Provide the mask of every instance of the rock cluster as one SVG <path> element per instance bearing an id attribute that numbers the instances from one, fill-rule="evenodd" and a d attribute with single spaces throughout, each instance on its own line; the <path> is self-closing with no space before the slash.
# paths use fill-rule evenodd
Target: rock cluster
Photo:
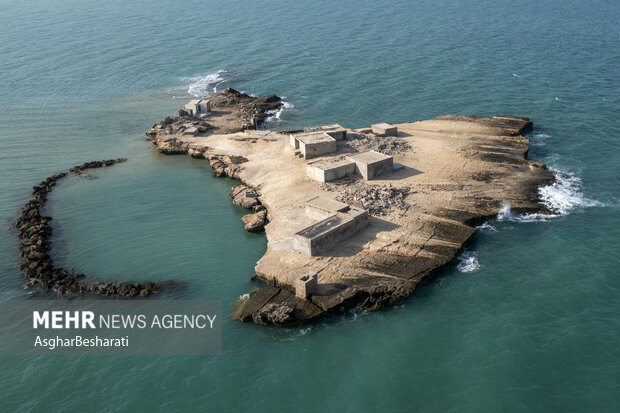
<path id="1" fill-rule="evenodd" d="M 407 187 L 398 188 L 391 185 L 372 185 L 359 181 L 346 188 L 344 192 L 338 199 L 342 202 L 368 210 L 369 214 L 376 216 L 383 216 L 394 210 L 406 210 L 409 206 L 405 200 L 410 191 Z"/>
<path id="2" fill-rule="evenodd" d="M 200 136 L 208 134 L 210 130 L 214 129 L 214 126 L 205 121 L 193 117 L 187 112 L 183 110 L 179 110 L 179 116 L 175 117 L 166 117 L 163 121 L 153 125 L 146 133 L 147 136 L 152 139 L 158 135 L 163 136 L 181 135 Z M 178 153 L 186 153 L 183 151 L 179 151 Z M 169 153 L 173 154 L 174 152 Z"/>
<path id="3" fill-rule="evenodd" d="M 369 133 L 347 133 L 347 140 L 339 143 L 342 149 L 348 149 L 357 152 L 363 152 L 373 150 L 388 155 L 396 155 L 411 151 L 412 149 L 409 143 L 396 136 L 380 136 Z"/>
<path id="4" fill-rule="evenodd" d="M 227 88 L 224 92 L 212 95 L 209 99 L 212 109 L 228 109 L 232 108 L 241 122 L 243 129 L 254 129 L 265 121 L 269 114 L 280 109 L 283 105 L 281 98 L 276 95 L 272 95 L 257 97 L 253 97 L 235 90 L 231 88 Z"/>
<path id="5" fill-rule="evenodd" d="M 58 181 L 71 173 L 79 175 L 88 169 L 106 167 L 126 161 L 124 158 L 89 162 L 70 168 L 68 172 L 63 172 L 49 177 L 33 187 L 31 200 L 27 202 L 17 218 L 13 224 L 17 229 L 20 242 L 21 271 L 27 286 L 39 285 L 45 290 L 50 290 L 60 295 L 85 294 L 92 294 L 108 296 L 124 296 L 128 297 L 145 296 L 158 292 L 159 288 L 155 283 L 149 282 L 144 284 L 124 282 L 111 283 L 103 282 L 86 283 L 80 280 L 86 275 L 82 274 L 75 274 L 68 270 L 54 265 L 51 255 L 51 237 L 53 229 L 50 223 L 52 217 L 41 216 L 40 209 L 46 205 L 47 197 Z"/>
<path id="6" fill-rule="evenodd" d="M 267 223 L 267 210 L 260 202 L 258 193 L 250 187 L 244 184 L 233 187 L 230 192 L 230 195 L 234 204 L 242 206 L 253 211 L 253 213 L 244 216 L 242 219 L 245 229 L 250 232 L 260 232 L 264 230 L 264 227 Z"/>

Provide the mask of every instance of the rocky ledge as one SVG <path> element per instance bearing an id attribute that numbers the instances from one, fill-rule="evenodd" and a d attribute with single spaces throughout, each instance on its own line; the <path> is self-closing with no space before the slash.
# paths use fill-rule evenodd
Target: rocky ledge
<path id="1" fill-rule="evenodd" d="M 160 292 L 160 286 L 152 282 L 139 283 L 135 282 L 113 282 L 85 281 L 85 274 L 77 273 L 55 265 L 51 256 L 52 217 L 41 215 L 41 210 L 46 204 L 48 195 L 56 185 L 58 181 L 70 174 L 80 175 L 89 169 L 107 167 L 126 161 L 125 158 L 88 162 L 71 168 L 67 171 L 49 177 L 33 187 L 31 200 L 27 202 L 17 218 L 13 224 L 17 229 L 20 242 L 19 246 L 21 260 L 20 269 L 26 282 L 25 289 L 37 285 L 48 291 L 67 296 L 74 295 L 94 295 L 110 297 L 126 297 L 147 296 Z M 167 283 L 168 287 L 175 283 Z"/>
<path id="2" fill-rule="evenodd" d="M 265 228 L 268 243 L 266 253 L 255 266 L 256 276 L 267 284 L 234 302 L 231 317 L 261 324 L 286 325 L 308 322 L 322 315 L 350 310 L 375 310 L 401 301 L 412 295 L 418 286 L 430 280 L 444 269 L 454 264 L 464 245 L 476 233 L 476 225 L 495 217 L 506 204 L 519 213 L 549 213 L 540 202 L 538 189 L 553 182 L 554 176 L 544 165 L 527 159 L 529 141 L 524 135 L 532 130 L 532 123 L 526 118 L 508 115 L 485 117 L 450 115 L 424 121 L 397 124 L 397 136 L 378 136 L 370 128 L 346 129 L 347 139 L 337 142 L 337 151 L 311 160 L 340 161 L 349 154 L 370 150 L 389 152 L 394 155 L 393 161 L 403 167 L 369 181 L 351 177 L 324 184 L 312 180 L 306 176 L 306 162 L 291 145 L 288 133 L 271 131 L 229 132 L 230 121 L 217 112 L 205 119 L 212 127 L 203 133 L 186 133 L 178 127 L 185 120 L 176 118 L 156 125 L 146 133 L 159 151 L 166 154 L 184 154 L 209 160 L 215 176 L 228 176 L 241 180 L 243 185 L 230 190 L 234 202 L 253 210 L 243 220 L 247 230 Z M 368 224 L 356 234 L 325 251 L 312 256 L 300 252 L 294 242 L 295 234 L 317 222 L 307 213 L 306 202 L 317 197 L 340 202 L 368 211 Z M 305 299 L 295 292 L 299 278 L 316 274 L 318 285 Z M 242 112 L 231 103 L 227 109 L 233 113 Z"/>

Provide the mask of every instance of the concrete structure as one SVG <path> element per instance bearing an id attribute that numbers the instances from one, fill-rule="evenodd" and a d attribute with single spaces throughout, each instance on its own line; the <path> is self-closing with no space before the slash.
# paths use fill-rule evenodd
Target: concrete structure
<path id="1" fill-rule="evenodd" d="M 291 135 L 291 144 L 295 149 L 299 149 L 305 159 L 313 158 L 328 153 L 332 153 L 337 151 L 337 145 L 336 140 L 324 132 L 312 132 L 308 133 L 303 133 Z"/>
<path id="2" fill-rule="evenodd" d="M 350 208 L 347 204 L 327 198 L 317 196 L 307 200 L 305 207 L 305 215 L 310 218 L 318 220 L 322 220 L 339 212 L 347 212 Z"/>
<path id="3" fill-rule="evenodd" d="M 184 109 L 189 112 L 193 116 L 199 118 L 206 116 L 210 110 L 210 101 L 207 99 L 198 99 L 196 100 L 192 100 L 185 105 Z"/>
<path id="4" fill-rule="evenodd" d="M 390 173 L 393 169 L 393 158 L 390 156 L 384 155 L 378 152 L 373 151 L 369 151 L 350 156 L 349 155 L 346 159 L 355 163 L 356 167 L 356 172 L 366 180 L 370 180 L 384 173 Z"/>
<path id="5" fill-rule="evenodd" d="M 318 291 L 318 277 L 316 273 L 312 275 L 308 275 L 301 277 L 295 281 L 295 293 L 297 297 L 304 299 L 308 299 L 310 295 L 316 294 Z"/>
<path id="6" fill-rule="evenodd" d="M 296 137 L 295 135 L 291 134 L 290 137 L 290 143 L 293 148 L 297 150 L 300 146 L 299 147 L 299 142 Z"/>
<path id="7" fill-rule="evenodd" d="M 373 124 L 371 127 L 374 134 L 384 136 L 397 136 L 397 127 L 387 123 L 381 123 L 377 124 Z"/>
<path id="8" fill-rule="evenodd" d="M 326 251 L 350 237 L 367 225 L 367 211 L 352 208 L 345 212 L 339 212 L 300 231 L 295 234 L 293 240 L 293 249 L 307 255 L 314 256 L 318 255 L 322 252 Z"/>
<path id="9" fill-rule="evenodd" d="M 306 175 L 313 180 L 323 183 L 350 176 L 355 174 L 355 163 L 348 160 L 342 160 L 334 162 L 327 160 L 317 161 L 306 164 Z"/>
<path id="10" fill-rule="evenodd" d="M 336 124 L 330 124 L 326 125 L 316 126 L 303 129 L 307 132 L 324 132 L 332 137 L 337 140 L 342 140 L 346 139 L 346 129 L 341 126 L 342 125 Z"/>

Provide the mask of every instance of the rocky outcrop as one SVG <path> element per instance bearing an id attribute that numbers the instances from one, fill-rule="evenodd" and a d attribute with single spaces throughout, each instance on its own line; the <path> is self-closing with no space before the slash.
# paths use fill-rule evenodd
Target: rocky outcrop
<path id="1" fill-rule="evenodd" d="M 249 232 L 260 232 L 264 230 L 264 227 L 267 223 L 267 211 L 260 201 L 258 193 L 253 189 L 244 184 L 233 187 L 230 192 L 233 203 L 254 211 L 254 213 L 246 215 L 242 218 L 245 229 Z"/>
<path id="2" fill-rule="evenodd" d="M 263 209 L 255 213 L 246 215 L 241 218 L 244 224 L 244 228 L 249 232 L 263 232 L 264 228 L 267 223 L 267 211 Z"/>
<path id="3" fill-rule="evenodd" d="M 258 193 L 253 189 L 246 185 L 239 185 L 234 187 L 230 191 L 230 195 L 234 204 L 242 206 L 247 209 L 251 209 L 255 206 L 260 204 L 258 197 Z"/>
<path id="4" fill-rule="evenodd" d="M 74 273 L 61 267 L 54 265 L 51 248 L 51 238 L 53 230 L 51 225 L 52 217 L 42 216 L 40 211 L 46 204 L 48 195 L 56 185 L 59 180 L 70 174 L 81 175 L 88 169 L 108 167 L 127 160 L 120 158 L 108 160 L 89 162 L 70 168 L 68 172 L 63 172 L 49 177 L 33 187 L 31 200 L 26 204 L 13 224 L 17 229 L 20 242 L 19 248 L 21 260 L 20 269 L 28 287 L 38 285 L 45 290 L 50 290 L 60 295 L 92 294 L 110 297 L 128 297 L 147 296 L 158 292 L 161 288 L 156 284 L 152 282 L 141 283 L 84 281 L 85 275 L 80 273 Z"/>
<path id="5" fill-rule="evenodd" d="M 280 109 L 283 104 L 280 97 L 273 95 L 253 97 L 230 88 L 228 88 L 222 93 L 213 94 L 209 99 L 211 109 L 205 118 L 195 118 L 188 111 L 181 109 L 176 117 L 167 117 L 161 122 L 155 124 L 146 133 L 151 140 L 157 140 L 158 151 L 165 154 L 186 154 L 189 148 L 175 135 L 186 136 L 205 136 L 215 133 L 232 133 L 250 129 L 255 129 L 263 124 L 266 118 Z"/>
<path id="6" fill-rule="evenodd" d="M 323 312 L 320 308 L 308 301 L 298 298 L 292 292 L 285 288 L 281 288 L 273 285 L 268 285 L 234 302 L 231 317 L 244 321 L 252 321 L 258 324 L 287 325 L 300 324 L 306 322 L 315 318 Z"/>

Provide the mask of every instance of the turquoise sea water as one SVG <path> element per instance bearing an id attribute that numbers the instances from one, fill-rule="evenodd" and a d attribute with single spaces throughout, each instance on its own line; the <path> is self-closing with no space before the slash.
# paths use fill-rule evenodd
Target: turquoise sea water
<path id="1" fill-rule="evenodd" d="M 207 94 L 228 86 L 254 94 L 277 93 L 290 103 L 272 126 L 285 128 L 335 122 L 359 128 L 378 121 L 401 122 L 452 113 L 487 115 L 510 113 L 531 117 L 535 124 L 530 156 L 561 172 L 559 184 L 544 191 L 545 198 L 562 216 L 544 221 L 511 215 L 507 210 L 481 230 L 462 258 L 462 265 L 447 272 L 402 305 L 375 313 L 342 315 L 300 328 L 278 329 L 224 321 L 223 355 L 204 357 L 68 357 L 0 357 L 0 411 L 8 411 L 490 411 L 616 411 L 620 402 L 620 142 L 620 5 L 617 1 L 511 2 L 506 0 L 462 2 L 443 1 L 235 2 L 141 0 L 96 2 L 73 0 L 22 2 L 0 0 L 0 299 L 25 298 L 18 266 L 17 236 L 9 224 L 29 197 L 29 187 L 52 174 L 88 160 L 127 156 L 129 163 L 62 181 L 50 197 L 49 211 L 54 217 L 56 259 L 65 266 L 106 279 L 178 279 L 192 282 L 186 298 L 222 300 L 227 313 L 233 300 L 257 286 L 248 280 L 267 245 L 263 235 L 244 232 L 240 219 L 244 212 L 230 203 L 227 192 L 235 181 L 212 178 L 206 162 L 157 154 L 143 134 L 146 129 L 184 104 L 193 94 Z"/>

